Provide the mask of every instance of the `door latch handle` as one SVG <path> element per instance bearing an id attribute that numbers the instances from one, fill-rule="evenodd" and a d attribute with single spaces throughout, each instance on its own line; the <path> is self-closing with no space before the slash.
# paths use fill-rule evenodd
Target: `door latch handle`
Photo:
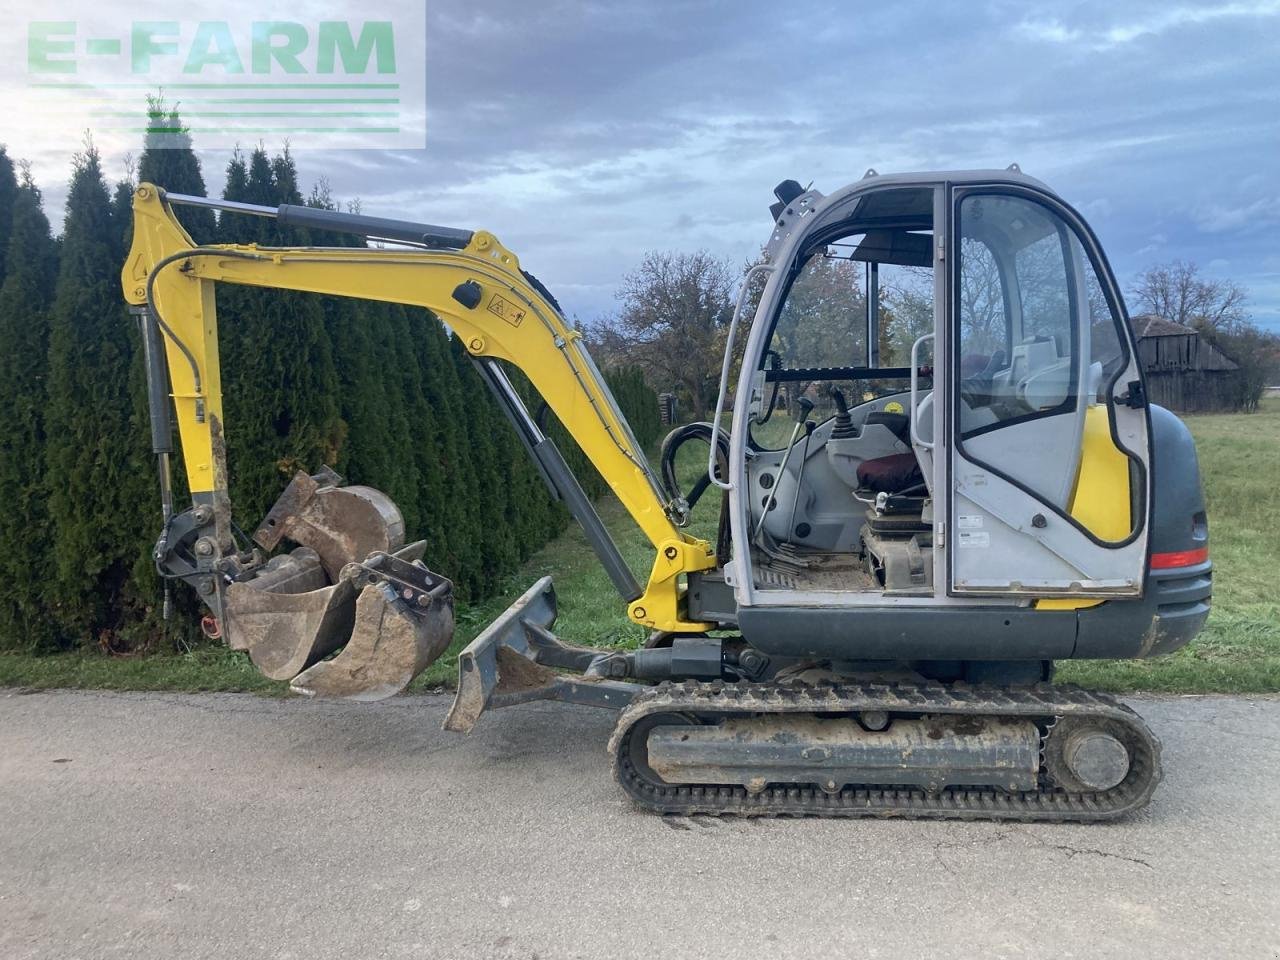
<path id="1" fill-rule="evenodd" d="M 1139 380 L 1129 381 L 1127 392 L 1114 398 L 1116 401 L 1130 408 L 1141 409 L 1147 405 L 1147 399 L 1143 383 Z"/>

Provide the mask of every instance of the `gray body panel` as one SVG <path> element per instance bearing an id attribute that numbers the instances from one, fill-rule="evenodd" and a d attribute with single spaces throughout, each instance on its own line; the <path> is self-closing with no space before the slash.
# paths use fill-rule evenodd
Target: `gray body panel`
<path id="1" fill-rule="evenodd" d="M 1026 606 L 990 604 L 955 607 L 892 605 L 842 605 L 835 596 L 827 606 L 755 606 L 734 608 L 731 590 L 716 576 L 690 578 L 690 613 L 737 625 L 748 643 L 771 656 L 846 660 L 869 659 L 1055 660 L 1064 659 L 1146 658 L 1171 653 L 1188 643 L 1203 626 L 1210 609 L 1212 564 L 1208 561 L 1192 566 L 1148 571 L 1142 598 L 1115 598 L 1100 605 L 1076 610 L 1039 610 Z M 1153 500 L 1150 544 L 1153 553 L 1172 553 L 1199 549 L 1208 541 L 1195 443 L 1185 425 L 1171 411 L 1151 406 Z"/>

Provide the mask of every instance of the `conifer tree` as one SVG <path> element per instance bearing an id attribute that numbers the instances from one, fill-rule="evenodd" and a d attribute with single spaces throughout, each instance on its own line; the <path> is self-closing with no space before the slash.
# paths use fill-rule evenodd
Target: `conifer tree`
<path id="1" fill-rule="evenodd" d="M 522 561 L 564 528 L 568 520 L 568 514 L 550 495 L 543 480 L 514 431 L 495 408 L 500 473 L 508 480 L 503 486 L 506 492 L 506 523 L 514 532 L 518 552 L 517 561 Z M 505 372 L 522 396 L 532 392 L 523 374 L 516 368 L 506 367 Z"/>
<path id="2" fill-rule="evenodd" d="M 496 445 L 508 430 L 489 390 L 484 384 L 458 337 L 450 337 L 451 359 L 458 373 L 463 413 L 459 426 L 466 438 L 465 448 L 469 455 L 476 478 L 472 542 L 476 558 L 477 581 L 473 589 L 478 596 L 488 593 L 503 574 L 513 569 L 519 557 L 516 529 L 508 522 L 508 501 L 511 478 L 504 468 L 511 466 L 510 458 L 499 458 Z"/>
<path id="3" fill-rule="evenodd" d="M 206 195 L 206 187 L 199 160 L 195 153 L 189 129 L 183 124 L 176 105 L 169 106 L 162 97 L 149 95 L 147 99 L 148 113 L 148 127 L 138 168 L 138 181 L 151 183 L 171 192 L 200 196 Z M 211 210 L 199 207 L 180 206 L 174 208 L 179 221 L 198 244 L 214 242 L 215 221 Z"/>
<path id="4" fill-rule="evenodd" d="M 48 505 L 54 537 L 52 570 L 48 570 L 48 601 L 66 643 L 78 643 L 90 635 L 114 648 L 123 629 L 133 633 L 145 618 L 153 597 L 140 594 L 132 577 L 155 535 L 144 505 L 154 502 L 144 425 L 137 421 L 130 374 L 136 351 L 136 335 L 119 293 L 121 226 L 115 221 L 97 150 L 91 144 L 75 158 L 68 197 L 50 334 L 46 458 Z"/>
<path id="5" fill-rule="evenodd" d="M 111 204 L 112 209 L 111 216 L 116 228 L 117 251 L 121 259 L 127 254 L 132 241 L 132 203 L 134 184 L 129 180 L 119 180 L 114 188 Z"/>
<path id="6" fill-rule="evenodd" d="M 337 458 L 341 444 L 341 425 L 337 408 L 337 378 L 320 298 L 308 294 L 223 285 L 218 297 L 220 347 L 223 357 L 223 385 L 232 503 L 238 515 L 256 524 L 296 470 L 314 471 Z M 230 164 L 224 198 L 271 206 L 301 203 L 293 161 L 287 150 L 272 161 L 261 146 L 251 153 L 247 165 L 237 155 Z M 289 245 L 301 239 L 296 232 L 283 230 L 274 220 L 223 214 L 218 228 L 224 242 L 256 242 L 269 246 Z"/>
<path id="7" fill-rule="evenodd" d="M 408 447 L 407 385 L 403 376 L 402 345 L 391 335 L 392 305 L 349 298 L 323 298 L 322 303 L 338 378 L 339 448 L 333 465 L 349 482 L 373 485 L 387 493 L 405 512 L 408 501 L 414 497 L 414 454 Z M 314 246 L 360 247 L 364 241 L 350 235 L 310 231 L 306 241 Z M 335 209 L 326 181 L 322 181 L 315 186 L 306 204 L 323 209 Z M 405 528 L 411 535 L 415 527 L 408 522 Z"/>
<path id="8" fill-rule="evenodd" d="M 379 423 L 370 436 L 360 437 L 365 429 L 352 409 L 348 442 L 352 450 L 353 476 L 384 477 L 385 489 L 403 509 L 407 534 L 413 539 L 419 539 L 420 515 L 419 499 L 423 482 L 418 463 L 420 454 L 412 446 L 415 367 L 407 361 L 405 347 L 409 333 L 406 309 L 396 304 L 366 303 L 360 318 L 370 331 L 374 356 L 370 372 L 381 391 L 382 400 L 365 409 L 363 423 L 375 418 Z M 349 390 L 361 390 L 353 377 L 352 387 L 344 388 L 344 400 Z M 386 443 L 385 449 L 375 450 L 375 444 Z"/>
<path id="9" fill-rule="evenodd" d="M 47 359 L 51 305 L 57 266 L 55 245 L 41 205 L 41 195 L 26 172 L 15 192 L 6 262 L 9 268 L 0 289 L 0 408 L 5 414 L 0 420 L 0 517 L 0 629 L 0 648 L 34 650 L 49 646 L 53 637 L 44 603 L 42 584 L 47 573 L 50 527 L 46 504 L 44 462 Z"/>
<path id="10" fill-rule="evenodd" d="M 619 367 L 606 371 L 605 378 L 642 449 L 649 450 L 657 443 L 662 428 L 656 393 L 646 384 L 642 368 L 634 365 Z"/>
<path id="11" fill-rule="evenodd" d="M 6 272 L 6 260 L 15 207 L 19 187 L 15 176 L 14 165 L 4 146 L 0 144 L 0 283 L 4 280 Z"/>
<path id="12" fill-rule="evenodd" d="M 479 501 L 489 492 L 480 485 L 468 445 L 469 438 L 466 426 L 467 409 L 457 364 L 448 339 L 435 316 L 421 311 L 414 311 L 414 329 L 422 332 L 412 340 L 419 349 L 418 363 L 423 383 L 424 401 L 433 410 L 436 433 L 434 441 L 427 446 L 423 469 L 435 472 L 442 482 L 441 499 L 429 505 L 427 523 L 441 555 L 440 568 L 449 571 L 462 597 L 473 598 L 483 595 L 485 585 L 482 575 L 478 547 L 482 521 Z"/>
<path id="13" fill-rule="evenodd" d="M 442 431 L 440 414 L 430 402 L 427 380 L 434 373 L 423 365 L 428 348 L 420 341 L 427 337 L 444 337 L 435 319 L 403 305 L 390 305 L 387 312 L 388 334 L 399 347 L 395 368 L 404 398 L 408 426 L 405 438 L 407 461 L 412 467 L 408 481 L 413 485 L 412 493 L 397 501 L 404 515 L 409 536 L 427 540 L 427 560 L 444 574 L 445 545 L 441 520 L 448 513 L 444 507 L 449 485 L 437 462 L 437 450 Z"/>

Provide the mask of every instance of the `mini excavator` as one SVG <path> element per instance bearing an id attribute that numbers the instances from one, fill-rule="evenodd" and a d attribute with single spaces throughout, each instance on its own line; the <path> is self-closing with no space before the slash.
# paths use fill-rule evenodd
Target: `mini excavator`
<path id="1" fill-rule="evenodd" d="M 1095 235 L 1074 208 L 1014 165 L 1010 169 L 866 176 L 828 196 L 789 180 L 775 188 L 771 236 L 740 286 L 711 421 L 676 427 L 652 467 L 582 341 L 552 296 L 491 233 L 291 205 L 266 207 L 180 195 L 143 182 L 134 193 L 135 232 L 121 281 L 142 329 L 164 521 L 154 556 L 161 575 L 189 583 L 207 609 L 203 628 L 303 695 L 373 701 L 396 694 L 449 647 L 454 628 L 452 583 L 423 564 L 427 544 L 406 541 L 402 515 L 386 495 L 323 470 L 295 475 L 249 539 L 232 521 L 223 417 L 214 290 L 222 282 L 424 307 L 458 337 L 553 494 L 577 520 L 646 643 L 637 650 L 578 645 L 555 635 L 556 599 L 550 576 L 537 581 L 458 655 L 458 692 L 444 726 L 466 733 L 486 711 L 546 698 L 618 711 L 608 749 L 620 787 L 639 807 L 667 814 L 886 816 L 1086 821 L 1115 819 L 1145 805 L 1161 777 L 1159 743 L 1139 716 L 1113 697 L 1051 682 L 1059 659 L 1159 657 L 1187 644 L 1207 620 L 1211 590 L 1206 518 L 1193 439 L 1175 415 L 1148 402 L 1134 335 L 1114 276 Z M 630 569 L 565 461 L 506 375 L 507 366 L 521 370 L 652 544 L 654 561 L 642 580 Z M 370 247 L 291 247 L 194 243 L 174 214 L 184 204 L 386 242 Z M 689 535 L 691 508 L 713 488 L 722 501 L 715 543 Z M 175 511 L 169 475 L 176 421 L 192 505 Z M 682 489 L 676 455 L 687 444 L 707 445 L 706 470 Z"/>

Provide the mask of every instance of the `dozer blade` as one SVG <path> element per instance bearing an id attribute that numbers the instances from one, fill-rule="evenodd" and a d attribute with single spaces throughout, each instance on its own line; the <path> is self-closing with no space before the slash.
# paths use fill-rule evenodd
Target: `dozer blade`
<path id="1" fill-rule="evenodd" d="M 556 595 L 549 575 L 537 581 L 458 655 L 459 679 L 455 700 L 442 728 L 463 734 L 471 731 L 483 711 L 539 700 L 555 700 L 618 710 L 626 706 L 645 687 L 636 683 L 622 682 L 582 673 L 559 673 L 556 668 L 583 672 L 602 656 L 602 650 L 565 643 L 549 631 L 557 616 Z"/>
<path id="2" fill-rule="evenodd" d="M 410 682 L 448 648 L 454 633 L 452 582 L 429 571 L 420 561 L 405 559 L 408 548 L 399 555 L 375 554 L 364 563 L 350 565 L 342 572 L 343 582 L 361 586 L 355 606 L 354 626 L 348 644 L 336 657 L 315 664 L 292 680 L 291 690 L 308 696 L 339 697 L 360 701 L 375 701 L 403 692 Z"/>

